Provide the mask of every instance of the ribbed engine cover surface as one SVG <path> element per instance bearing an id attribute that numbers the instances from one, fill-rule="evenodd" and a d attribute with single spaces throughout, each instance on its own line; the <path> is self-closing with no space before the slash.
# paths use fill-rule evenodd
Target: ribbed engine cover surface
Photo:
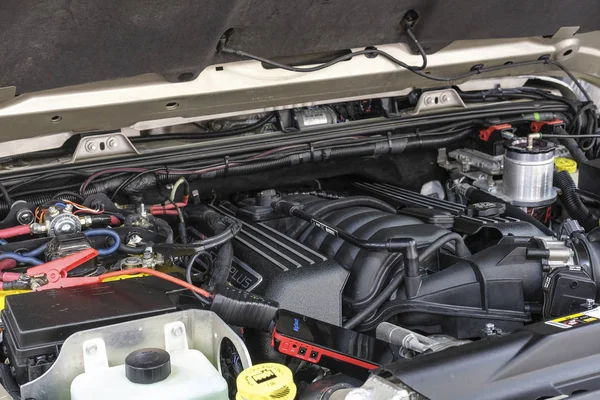
<path id="1" fill-rule="evenodd" d="M 284 223 L 279 220 L 276 224 L 277 229 L 294 236 L 297 240 L 349 269 L 351 274 L 344 292 L 346 300 L 355 308 L 362 308 L 375 297 L 385 280 L 401 260 L 401 254 L 382 251 L 369 251 L 360 249 L 311 225 L 299 232 L 295 232 L 300 221 L 296 219 L 286 219 Z M 317 212 L 316 216 L 362 239 L 380 241 L 390 238 L 410 237 L 415 239 L 420 247 L 424 246 L 441 236 L 449 231 L 426 224 L 416 218 L 394 214 L 366 206 L 349 207 L 319 214 L 318 211 L 325 203 L 338 201 L 319 198 L 314 196 L 297 195 L 285 197 L 286 200 L 302 204 L 305 211 L 309 213 Z"/>

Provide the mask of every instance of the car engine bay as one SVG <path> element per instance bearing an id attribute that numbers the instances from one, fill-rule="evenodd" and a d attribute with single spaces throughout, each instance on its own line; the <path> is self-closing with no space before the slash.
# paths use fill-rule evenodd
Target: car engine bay
<path id="1" fill-rule="evenodd" d="M 600 139 L 574 136 L 597 131 L 595 109 L 532 82 L 518 89 L 415 91 L 406 97 L 380 98 L 290 109 L 146 130 L 136 137 L 111 136 L 150 152 L 202 136 L 206 146 L 196 160 L 191 153 L 174 151 L 159 162 L 122 162 L 73 168 L 55 161 L 82 146 L 68 142 L 62 147 L 0 160 L 10 174 L 1 186 L 2 384 L 15 398 L 86 398 L 83 394 L 111 386 L 102 364 L 123 363 L 124 356 L 157 339 L 139 332 L 156 332 L 166 349 L 209 346 L 208 359 L 217 365 L 230 398 L 241 394 L 240 376 L 251 364 L 270 365 L 257 373 L 270 375 L 242 386 L 252 393 L 252 385 L 285 380 L 268 398 L 339 399 L 348 393 L 378 393 L 383 398 L 452 398 L 468 393 L 449 376 L 456 373 L 472 384 L 467 398 L 507 398 L 512 387 L 528 382 L 530 393 L 549 396 L 585 388 L 550 384 L 547 376 L 534 371 L 537 358 L 564 342 L 565 365 L 586 356 L 572 351 L 566 343 L 584 339 L 578 332 L 597 329 L 597 300 L 600 285 L 599 168 Z M 125 368 L 129 382 L 157 384 L 158 367 L 147 375 L 128 356 Z M 413 113 L 416 108 L 460 98 L 469 108 L 451 112 Z M 261 144 L 217 153 L 222 138 L 265 139 Z M 81 137 L 90 153 L 104 147 L 112 148 L 96 136 Z M 218 345 L 204 342 L 213 335 L 198 329 L 198 319 L 212 327 Z M 183 362 L 170 351 L 173 371 Z"/>

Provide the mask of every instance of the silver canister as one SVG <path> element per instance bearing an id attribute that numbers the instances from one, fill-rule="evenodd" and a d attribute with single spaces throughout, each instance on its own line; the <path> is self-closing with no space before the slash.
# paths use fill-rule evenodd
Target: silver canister
<path id="1" fill-rule="evenodd" d="M 533 207 L 551 204 L 556 198 L 556 191 L 553 187 L 554 160 L 555 144 L 539 139 L 534 139 L 533 148 L 527 148 L 527 138 L 519 138 L 506 143 L 505 148 L 502 191 L 504 195 L 510 198 L 512 204 L 524 207 Z"/>

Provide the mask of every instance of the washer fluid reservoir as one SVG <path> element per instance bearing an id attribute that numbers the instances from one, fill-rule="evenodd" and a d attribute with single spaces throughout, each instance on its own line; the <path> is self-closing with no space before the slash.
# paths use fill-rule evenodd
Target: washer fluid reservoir
<path id="1" fill-rule="evenodd" d="M 101 338 L 86 341 L 83 345 L 85 372 L 74 379 L 71 385 L 71 400 L 96 399 L 121 400 L 142 399 L 147 400 L 156 399 L 185 400 L 228 400 L 228 389 L 226 381 L 201 351 L 187 348 L 187 340 L 183 323 L 174 323 L 182 326 L 168 328 L 170 330 L 182 328 L 178 343 L 167 343 L 167 350 L 150 348 L 136 350 L 127 356 L 124 364 L 109 367 L 105 343 Z"/>

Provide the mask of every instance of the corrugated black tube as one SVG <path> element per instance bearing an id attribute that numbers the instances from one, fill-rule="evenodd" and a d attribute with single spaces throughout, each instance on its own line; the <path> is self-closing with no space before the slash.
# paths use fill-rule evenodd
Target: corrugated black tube
<path id="1" fill-rule="evenodd" d="M 559 197 L 563 205 L 571 217 L 577 220 L 586 231 L 590 231 L 599 226 L 599 221 L 582 202 L 580 197 L 577 193 L 575 184 L 570 175 L 567 171 L 563 171 L 554 173 L 554 185 L 560 189 L 561 193 Z"/>
<path id="2" fill-rule="evenodd" d="M 216 285 L 226 283 L 233 259 L 233 246 L 230 240 L 221 245 L 214 261 L 214 265 L 210 280 L 208 284 L 210 289 L 214 288 Z M 229 230 L 230 224 L 223 216 L 208 208 L 204 207 L 198 207 L 186 213 L 189 220 L 197 222 L 203 222 L 213 231 L 214 235 L 219 235 Z"/>

